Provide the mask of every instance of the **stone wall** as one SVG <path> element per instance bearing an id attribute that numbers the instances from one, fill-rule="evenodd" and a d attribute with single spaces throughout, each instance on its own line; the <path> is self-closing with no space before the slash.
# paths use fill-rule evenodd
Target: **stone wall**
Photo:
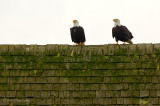
<path id="1" fill-rule="evenodd" d="M 68 45 L 0 45 L 0 105 L 51 105 L 55 106 L 62 105 L 74 106 L 81 105 L 100 106 L 98 105 L 115 106 L 131 106 L 135 105 L 148 106 L 160 106 L 160 44 L 153 44 L 121 45 L 119 46 L 110 44 L 108 45 L 93 45 L 81 47 L 76 47 Z"/>

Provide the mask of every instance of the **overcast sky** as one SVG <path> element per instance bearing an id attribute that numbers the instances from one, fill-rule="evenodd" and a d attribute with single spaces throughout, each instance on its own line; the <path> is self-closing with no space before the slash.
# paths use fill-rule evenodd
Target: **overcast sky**
<path id="1" fill-rule="evenodd" d="M 86 45 L 104 44 L 108 44 L 115 43 L 115 39 L 112 38 L 112 28 L 114 25 L 113 19 L 116 18 L 120 19 L 122 25 L 127 26 L 132 33 L 134 37 L 133 39 L 133 43 L 160 43 L 160 0 L 0 0 L 0 44 L 68 44 L 72 45 L 73 43 L 71 40 L 70 29 L 73 25 L 73 20 L 75 19 L 79 21 L 80 25 L 84 28 L 86 37 Z"/>

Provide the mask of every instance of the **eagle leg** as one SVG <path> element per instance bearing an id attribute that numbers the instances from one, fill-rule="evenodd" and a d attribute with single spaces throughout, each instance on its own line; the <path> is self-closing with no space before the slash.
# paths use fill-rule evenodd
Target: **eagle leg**
<path id="1" fill-rule="evenodd" d="M 75 43 L 75 46 L 77 46 L 77 43 Z"/>
<path id="2" fill-rule="evenodd" d="M 116 45 L 118 45 L 118 42 L 116 42 Z"/>
<path id="3" fill-rule="evenodd" d="M 81 41 L 79 45 L 82 46 L 82 42 Z"/>

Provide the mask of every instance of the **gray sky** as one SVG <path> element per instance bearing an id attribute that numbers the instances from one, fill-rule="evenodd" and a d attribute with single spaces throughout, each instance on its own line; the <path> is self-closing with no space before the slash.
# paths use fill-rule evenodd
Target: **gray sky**
<path id="1" fill-rule="evenodd" d="M 82 27 L 84 28 L 86 37 L 86 43 L 87 45 L 115 43 L 115 41 L 112 37 L 112 27 L 114 26 L 113 19 L 116 18 L 120 19 L 122 25 L 127 26 L 132 33 L 134 37 L 133 39 L 133 43 L 160 43 L 160 0 L 0 0 L 0 34 L 1 38 L 0 40 L 0 44 L 70 44 L 72 45 L 73 43 L 70 36 L 70 29 L 73 25 L 73 20 L 77 19 Z"/>

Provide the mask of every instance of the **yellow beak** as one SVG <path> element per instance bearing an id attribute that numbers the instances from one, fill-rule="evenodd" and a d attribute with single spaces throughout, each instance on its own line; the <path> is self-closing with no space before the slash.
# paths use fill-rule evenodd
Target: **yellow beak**
<path id="1" fill-rule="evenodd" d="M 113 21 L 116 21 L 118 19 L 113 19 Z"/>
<path id="2" fill-rule="evenodd" d="M 76 20 L 73 20 L 73 22 L 74 24 Z"/>

